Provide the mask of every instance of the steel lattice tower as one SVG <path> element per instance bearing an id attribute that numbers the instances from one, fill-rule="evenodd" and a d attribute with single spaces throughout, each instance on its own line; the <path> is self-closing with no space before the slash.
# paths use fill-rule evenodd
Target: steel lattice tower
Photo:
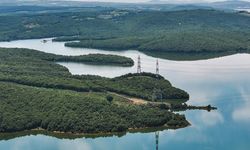
<path id="1" fill-rule="evenodd" d="M 137 73 L 141 73 L 141 59 L 139 54 L 138 56 L 138 60 L 137 69 Z"/>
<path id="2" fill-rule="evenodd" d="M 155 102 L 157 99 L 160 99 L 162 103 L 162 93 L 160 89 L 156 89 L 156 87 L 153 92 L 153 96 L 151 97 L 155 98 Z M 160 149 L 159 148 L 159 131 L 156 131 L 155 134 L 156 150 Z M 159 72 L 159 62 L 157 58 L 156 63 L 156 75 L 158 78 Z"/>

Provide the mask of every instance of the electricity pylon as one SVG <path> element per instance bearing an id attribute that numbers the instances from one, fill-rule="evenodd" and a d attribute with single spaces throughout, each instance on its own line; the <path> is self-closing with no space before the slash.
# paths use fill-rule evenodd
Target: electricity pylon
<path id="1" fill-rule="evenodd" d="M 141 73 L 141 59 L 139 54 L 138 56 L 138 60 L 137 69 L 137 73 Z"/>

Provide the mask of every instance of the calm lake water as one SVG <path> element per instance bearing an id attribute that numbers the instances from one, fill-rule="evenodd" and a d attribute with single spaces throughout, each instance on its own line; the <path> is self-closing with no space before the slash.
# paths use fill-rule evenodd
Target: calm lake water
<path id="1" fill-rule="evenodd" d="M 189 93 L 191 97 L 188 103 L 194 105 L 206 105 L 210 104 L 219 108 L 218 110 L 210 112 L 196 110 L 183 112 L 188 120 L 192 125 L 186 128 L 175 130 L 168 130 L 160 131 L 159 142 L 159 150 L 181 150 L 185 149 L 200 150 L 216 150 L 220 149 L 235 150 L 249 150 L 250 144 L 250 77 L 250 54 L 237 54 L 235 55 L 206 60 L 192 61 L 174 61 L 159 59 L 160 69 L 160 74 L 172 82 L 173 85 L 185 90 Z M 0 150 L 58 150 L 94 150 L 98 149 L 109 150 L 113 149 L 130 150 L 152 150 L 156 148 L 155 133 L 128 133 L 121 137 L 114 136 L 110 137 L 66 139 L 60 139 L 53 137 L 42 135 L 33 135 L 20 137 L 8 140 L 0 140 Z M 156 58 L 151 57 L 137 51 L 133 50 L 118 52 L 79 48 L 70 48 L 64 47 L 64 42 L 52 42 L 42 43 L 40 38 L 33 40 L 24 40 L 8 42 L 0 42 L 0 47 L 11 47 L 28 48 L 51 53 L 66 55 L 77 55 L 93 53 L 115 54 L 130 57 L 136 61 L 139 54 L 142 60 L 142 71 L 151 72 L 155 73 L 155 68 Z M 72 74 L 92 74 L 110 77 L 115 77 L 127 73 L 136 71 L 136 66 L 130 67 L 98 66 L 73 63 L 58 63 L 67 67 Z"/>

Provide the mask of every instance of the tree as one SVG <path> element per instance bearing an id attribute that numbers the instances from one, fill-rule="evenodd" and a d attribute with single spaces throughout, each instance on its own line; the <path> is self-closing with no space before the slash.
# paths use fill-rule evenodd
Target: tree
<path id="1" fill-rule="evenodd" d="M 109 94 L 106 98 L 108 102 L 109 100 L 110 104 L 113 100 L 113 97 L 110 95 Z"/>

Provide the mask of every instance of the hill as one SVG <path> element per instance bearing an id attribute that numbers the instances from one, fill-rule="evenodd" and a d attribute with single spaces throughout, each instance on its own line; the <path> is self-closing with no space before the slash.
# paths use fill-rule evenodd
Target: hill
<path id="1" fill-rule="evenodd" d="M 130 100 L 119 95 L 141 98 L 145 99 L 152 102 L 153 88 L 161 89 L 163 101 L 179 99 L 188 99 L 189 95 L 184 91 L 174 87 L 166 80 L 163 77 L 148 73 L 136 74 L 130 74 L 112 79 L 89 75 L 75 76 L 70 74 L 66 68 L 55 63 L 54 58 L 61 57 L 59 56 L 26 49 L 10 49 L 0 48 L 0 119 L 0 132 L 11 132 L 35 129 L 42 129 L 50 131 L 81 133 L 118 132 L 126 131 L 130 128 L 138 128 L 162 126 L 166 125 L 170 127 L 184 127 L 190 124 L 186 121 L 184 116 L 172 113 L 167 110 L 148 105 L 134 105 Z M 160 101 L 161 99 L 156 97 L 155 101 Z"/>
<path id="2" fill-rule="evenodd" d="M 0 105 L 1 103 L 0 112 L 0 132 L 12 132 L 36 129 L 42 129 L 50 131 L 55 131 L 77 133 L 123 132 L 131 128 L 138 128 L 160 126 L 167 124 L 174 126 L 176 125 L 185 127 L 188 123 L 183 116 L 171 113 L 166 110 L 144 106 L 135 105 L 123 102 L 124 100 L 115 96 L 113 102 L 109 103 L 106 99 L 107 94 L 103 93 L 83 93 L 71 91 L 55 89 L 49 89 L 39 88 L 4 82 L 0 82 Z M 176 122 L 174 124 L 170 122 Z"/>
<path id="3" fill-rule="evenodd" d="M 162 76 L 157 77 L 153 74 L 144 73 L 139 75 L 135 74 L 129 77 L 126 76 L 112 79 L 95 76 L 90 76 L 86 75 L 80 76 L 74 76 L 69 73 L 67 68 L 61 66 L 55 63 L 54 55 L 56 55 L 25 49 L 10 49 L 0 48 L 0 63 L 1 61 L 0 70 L 0 81 L 4 81 L 17 83 L 25 85 L 47 88 L 63 89 L 83 92 L 87 92 L 91 91 L 100 92 L 108 91 L 146 99 L 148 100 L 152 100 L 153 89 L 155 88 L 162 89 L 162 91 L 166 91 L 163 95 L 163 99 L 188 99 L 189 97 L 187 93 L 179 89 L 172 87 L 169 81 L 165 80 Z M 145 83 L 150 86 L 145 89 L 141 89 Z M 131 88 L 127 85 L 134 86 Z"/>
<path id="4" fill-rule="evenodd" d="M 74 47 L 83 47 L 104 49 L 111 50 L 117 50 L 136 49 L 144 52 L 163 53 L 175 52 L 182 53 L 212 53 L 211 57 L 215 53 L 231 54 L 236 53 L 249 53 L 250 37 L 250 16 L 236 12 L 225 12 L 216 10 L 204 9 L 198 9 L 174 11 L 154 11 L 132 10 L 123 10 L 111 8 L 106 9 L 96 8 L 84 8 L 78 12 L 45 13 L 43 14 L 30 14 L 8 15 L 0 16 L 1 21 L 0 28 L 0 40 L 4 41 L 20 39 L 40 38 L 49 37 L 60 37 L 53 40 L 56 41 L 71 41 L 79 40 L 79 42 L 69 42 L 64 45 Z"/>
<path id="5" fill-rule="evenodd" d="M 224 9 L 233 9 L 246 8 L 250 8 L 250 2 L 239 0 L 240 1 L 229 0 L 231 1 L 216 2 L 210 4 L 206 4 L 208 5 L 215 8 Z"/>

